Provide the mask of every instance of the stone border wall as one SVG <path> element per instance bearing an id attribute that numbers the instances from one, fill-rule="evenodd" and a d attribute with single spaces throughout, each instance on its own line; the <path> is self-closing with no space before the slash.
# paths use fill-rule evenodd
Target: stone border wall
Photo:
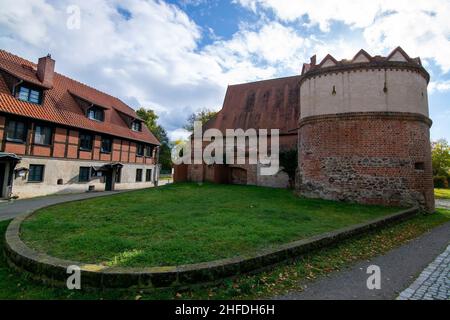
<path id="1" fill-rule="evenodd" d="M 419 208 L 415 207 L 384 217 L 310 238 L 282 245 L 274 249 L 261 251 L 251 256 L 244 256 L 203 263 L 177 266 L 142 268 L 127 268 L 109 267 L 59 259 L 35 251 L 27 246 L 20 238 L 21 223 L 34 213 L 18 217 L 11 222 L 5 234 L 5 255 L 9 264 L 18 271 L 30 273 L 32 277 L 45 283 L 60 286 L 65 286 L 68 275 L 66 271 L 68 266 L 75 265 L 81 267 L 81 284 L 83 288 L 94 288 L 147 289 L 169 287 L 183 287 L 198 284 L 215 282 L 219 280 L 268 268 L 282 262 L 288 261 L 315 250 L 329 246 L 351 237 L 381 228 L 387 225 L 405 220 L 419 213 Z"/>

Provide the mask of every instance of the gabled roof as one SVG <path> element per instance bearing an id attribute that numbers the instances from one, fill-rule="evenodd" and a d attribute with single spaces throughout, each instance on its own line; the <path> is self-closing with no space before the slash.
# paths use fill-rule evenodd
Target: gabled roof
<path id="1" fill-rule="evenodd" d="M 37 119 L 80 129 L 88 130 L 137 141 L 158 145 L 160 144 L 153 134 L 144 125 L 141 132 L 132 131 L 119 114 L 120 112 L 139 120 L 134 110 L 119 99 L 55 72 L 53 82 L 53 87 L 45 90 L 43 101 L 41 105 L 21 101 L 12 96 L 11 92 L 2 76 L 0 76 L 0 112 L 8 113 Z M 36 74 L 36 64 L 0 49 L 0 69 L 17 78 L 33 84 L 43 86 Z M 94 121 L 87 118 L 82 108 L 76 100 L 76 96 L 106 109 L 105 122 Z"/>
<path id="2" fill-rule="evenodd" d="M 391 61 L 403 61 L 407 62 L 411 61 L 411 59 L 407 53 L 400 47 L 400 46 L 396 48 L 387 56 L 386 60 Z"/>
<path id="3" fill-rule="evenodd" d="M 334 66 L 338 64 L 338 62 L 331 54 L 327 54 L 327 55 L 321 62 L 318 67 L 321 68 L 321 67 L 325 67 Z"/>
<path id="4" fill-rule="evenodd" d="M 423 74 L 428 82 L 430 77 L 426 70 L 422 66 L 420 58 L 410 58 L 406 52 L 401 47 L 397 47 L 387 57 L 379 56 L 381 55 L 372 56 L 362 49 L 354 56 L 352 60 L 343 60 L 337 61 L 334 57 L 329 54 L 317 65 L 314 63 L 304 64 L 302 72 L 303 81 L 310 77 L 325 73 L 346 70 L 353 70 L 363 68 L 370 68 L 391 67 L 415 70 Z M 314 56 L 311 60 L 311 61 L 316 60 Z"/>
<path id="5" fill-rule="evenodd" d="M 353 57 L 352 62 L 356 63 L 357 62 L 369 62 L 373 59 L 372 58 L 364 49 L 362 49 Z"/>
<path id="6" fill-rule="evenodd" d="M 214 128 L 218 129 L 224 133 L 226 129 L 279 129 L 281 134 L 297 134 L 296 128 L 298 127 L 300 93 L 299 84 L 300 76 L 293 76 L 291 77 L 281 78 L 228 86 L 223 106 L 216 116 L 204 125 L 204 129 Z"/>

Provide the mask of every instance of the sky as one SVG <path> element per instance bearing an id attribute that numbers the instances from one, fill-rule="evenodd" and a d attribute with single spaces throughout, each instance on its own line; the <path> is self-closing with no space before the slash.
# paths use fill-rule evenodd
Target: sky
<path id="1" fill-rule="evenodd" d="M 182 128 L 191 113 L 204 108 L 220 110 L 227 85 L 299 74 L 303 63 L 316 53 L 319 62 L 328 52 L 338 59 L 352 58 L 362 47 L 372 55 L 386 55 L 399 45 L 412 57 L 420 56 L 424 65 L 431 75 L 429 90 L 430 116 L 434 123 L 431 130 L 432 140 L 444 138 L 450 140 L 450 1 L 446 0 L 373 0 L 369 1 L 335 0 L 166 0 L 0 0 L 0 47 L 34 62 L 49 52 L 56 61 L 56 71 L 120 98 L 134 108 L 145 107 L 155 110 L 171 139 L 186 137 L 186 132 Z"/>

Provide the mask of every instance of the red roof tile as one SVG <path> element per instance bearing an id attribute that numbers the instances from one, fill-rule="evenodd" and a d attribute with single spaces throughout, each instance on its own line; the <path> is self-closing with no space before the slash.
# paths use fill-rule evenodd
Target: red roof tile
<path id="1" fill-rule="evenodd" d="M 223 107 L 219 112 L 216 117 L 212 119 L 205 125 L 205 129 L 214 128 L 221 130 L 223 133 L 227 129 L 242 129 L 246 130 L 251 128 L 258 129 L 279 129 L 281 134 L 296 134 L 297 132 L 299 113 L 299 82 L 302 76 L 293 76 L 291 77 L 281 78 L 229 86 L 224 101 Z"/>
<path id="2" fill-rule="evenodd" d="M 67 126 L 109 134 L 115 136 L 158 145 L 160 144 L 153 134 L 144 125 L 141 132 L 132 131 L 119 114 L 120 112 L 134 118 L 139 119 L 134 110 L 119 99 L 69 78 L 55 72 L 53 82 L 53 87 L 45 91 L 43 103 L 39 105 L 18 100 L 12 96 L 2 76 L 0 76 L 0 112 L 4 112 L 51 122 Z M 3 50 L 0 50 L 0 69 L 24 81 L 43 86 L 36 74 L 36 64 L 21 58 Z M 105 108 L 105 122 L 100 122 L 88 119 L 73 95 Z"/>

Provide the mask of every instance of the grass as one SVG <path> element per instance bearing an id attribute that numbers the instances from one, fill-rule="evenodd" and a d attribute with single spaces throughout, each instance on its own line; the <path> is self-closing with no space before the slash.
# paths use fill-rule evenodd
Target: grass
<path id="1" fill-rule="evenodd" d="M 434 191 L 436 199 L 450 199 L 450 189 L 434 189 Z"/>
<path id="2" fill-rule="evenodd" d="M 4 256 L 0 254 L 0 299 L 242 299 L 269 298 L 279 294 L 283 294 L 291 290 L 297 290 L 301 289 L 299 282 L 310 280 L 330 272 L 340 270 L 354 262 L 380 255 L 417 237 L 442 224 L 450 221 L 450 211 L 439 210 L 433 215 L 420 215 L 400 224 L 345 241 L 336 246 L 321 250 L 303 257 L 294 263 L 278 266 L 274 270 L 255 275 L 242 276 L 234 280 L 226 280 L 212 287 L 191 289 L 182 291 L 177 291 L 172 289 L 155 291 L 146 293 L 139 291 L 120 291 L 116 290 L 106 291 L 71 291 L 64 289 L 49 287 L 30 280 L 25 274 L 20 274 L 11 269 L 6 263 Z M 0 251 L 4 251 L 4 235 L 9 221 L 0 222 Z"/>
<path id="3" fill-rule="evenodd" d="M 90 263 L 124 267 L 143 267 L 187 264 L 251 254 L 256 251 L 376 218 L 398 210 L 394 208 L 348 204 L 329 201 L 297 198 L 290 190 L 243 186 L 203 184 L 175 184 L 162 187 L 59 205 L 41 210 L 23 224 L 21 237 L 29 245 L 39 251 L 61 258 Z"/>

